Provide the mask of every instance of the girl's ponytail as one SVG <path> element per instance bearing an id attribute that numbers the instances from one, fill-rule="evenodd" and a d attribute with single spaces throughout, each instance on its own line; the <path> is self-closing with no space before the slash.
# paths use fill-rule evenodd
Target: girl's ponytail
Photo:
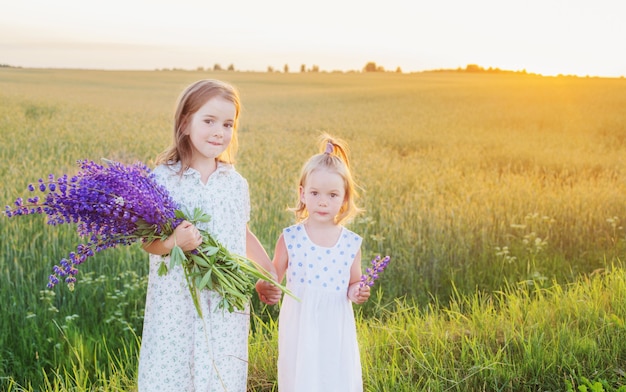
<path id="1" fill-rule="evenodd" d="M 326 133 L 325 133 L 320 136 L 320 151 L 330 156 L 336 156 L 343 161 L 347 168 L 350 169 L 347 144 L 343 140 L 335 138 Z"/>

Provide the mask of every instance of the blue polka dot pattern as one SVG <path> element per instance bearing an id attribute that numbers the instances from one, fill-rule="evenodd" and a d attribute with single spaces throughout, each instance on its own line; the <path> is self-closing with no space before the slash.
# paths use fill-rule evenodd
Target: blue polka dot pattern
<path id="1" fill-rule="evenodd" d="M 284 229 L 283 235 L 289 256 L 287 276 L 287 283 L 293 285 L 303 285 L 328 290 L 335 292 L 347 290 L 350 277 L 350 267 L 362 243 L 362 237 L 343 227 L 339 239 L 333 247 L 323 247 L 312 242 L 301 223 Z"/>

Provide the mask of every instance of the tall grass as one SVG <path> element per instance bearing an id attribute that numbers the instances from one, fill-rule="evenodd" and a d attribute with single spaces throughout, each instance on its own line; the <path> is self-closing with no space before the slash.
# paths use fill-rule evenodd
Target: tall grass
<path id="1" fill-rule="evenodd" d="M 626 85 L 625 79 L 549 78 L 516 75 L 400 74 L 279 74 L 179 72 L 124 72 L 0 69 L 0 181 L 0 199 L 6 204 L 25 193 L 27 185 L 48 174 L 73 173 L 76 160 L 108 158 L 130 163 L 138 159 L 149 164 L 170 140 L 170 121 L 177 95 L 188 84 L 200 78 L 217 77 L 238 85 L 243 101 L 238 170 L 249 180 L 253 207 L 251 227 L 271 254 L 281 228 L 293 222 L 285 207 L 295 204 L 297 174 L 302 163 L 314 152 L 317 133 L 326 130 L 349 141 L 364 213 L 350 227 L 364 236 L 364 264 L 377 253 L 392 255 L 392 261 L 370 302 L 361 308 L 364 326 L 381 318 L 381 308 L 398 317 L 408 313 L 420 329 L 431 308 L 453 309 L 449 302 L 478 301 L 477 295 L 497 298 L 495 294 L 520 285 L 530 292 L 568 285 L 591 273 L 622 266 L 626 251 L 623 223 L 626 218 L 624 164 L 626 145 Z M 62 384 L 87 383 L 79 373 L 98 385 L 112 378 L 130 386 L 141 331 L 147 262 L 144 252 L 135 247 L 104 252 L 83 266 L 75 293 L 63 287 L 44 289 L 51 266 L 77 245 L 73 228 L 47 227 L 40 217 L 23 217 L 0 224 L 0 377 L 22 386 L 62 390 Z M 424 378 L 425 388 L 461 388 L 440 380 L 476 380 L 470 371 L 458 379 L 447 373 L 463 366 L 441 357 L 438 363 L 425 362 L 442 377 Z M 366 361 L 364 366 L 401 383 L 418 382 L 405 362 L 392 362 L 382 370 Z M 276 308 L 267 308 L 254 301 L 261 317 L 254 333 L 271 344 Z M 251 362 L 251 374 L 261 390 L 271 390 L 271 363 Z M 540 349 L 545 340 L 501 346 L 502 356 L 523 350 Z M 607 339 L 595 346 L 610 352 L 619 342 Z M 484 390 L 506 390 L 508 384 L 486 384 Z M 450 341 L 442 340 L 443 347 L 429 347 L 436 353 L 450 348 Z M 387 342 L 400 355 L 405 343 Z M 109 356 L 125 362 L 111 370 Z M 520 383 L 533 379 L 532 372 L 522 372 Z M 467 365 L 473 356 L 462 352 L 461 365 Z M 548 312 L 551 305 L 539 301 L 538 311 Z M 615 359 L 622 370 L 625 362 L 623 351 Z"/>
<path id="2" fill-rule="evenodd" d="M 392 311 L 379 309 L 380 317 L 365 320 L 359 325 L 366 387 L 371 391 L 412 391 L 417 390 L 442 391 L 565 391 L 568 383 L 577 385 L 586 377 L 605 381 L 612 389 L 626 384 L 624 369 L 626 358 L 625 334 L 626 288 L 623 270 L 616 270 L 593 278 L 586 278 L 563 287 L 555 283 L 546 288 L 509 287 L 493 294 L 456 295 L 447 303 L 433 302 L 425 311 L 401 301 Z"/>
<path id="3" fill-rule="evenodd" d="M 564 286 L 554 283 L 547 288 L 510 287 L 492 294 L 457 295 L 444 305 L 434 300 L 425 310 L 407 300 L 396 299 L 392 307 L 377 301 L 374 314 L 366 318 L 357 310 L 357 321 L 365 388 L 367 392 L 386 391 L 508 391 L 513 392 L 536 391 L 626 391 L 626 344 L 626 276 L 622 270 L 610 270 Z M 44 376 L 43 388 L 48 391 L 136 391 L 136 352 L 139 342 L 128 343 L 116 353 L 111 353 L 104 341 L 106 355 L 93 358 L 96 366 L 92 368 L 85 363 L 94 353 L 81 342 L 74 340 L 69 349 L 66 365 Z M 276 391 L 277 325 L 274 321 L 267 322 L 255 317 L 258 332 L 251 336 L 248 391 L 266 392 Z M 34 391 L 32 386 L 21 387 L 13 379 L 0 380 L 6 391 Z M 67 334 L 61 330 L 61 336 L 67 340 Z"/>

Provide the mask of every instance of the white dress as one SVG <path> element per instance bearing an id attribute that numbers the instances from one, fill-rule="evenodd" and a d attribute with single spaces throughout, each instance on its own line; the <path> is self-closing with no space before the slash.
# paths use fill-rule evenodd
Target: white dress
<path id="1" fill-rule="evenodd" d="M 295 300 L 289 296 L 284 296 L 279 315 L 278 387 L 280 392 L 350 392 L 363 390 L 361 368 L 354 315 L 351 302 L 347 296 L 351 267 L 362 241 L 361 237 L 347 229 L 343 228 L 338 242 L 330 248 L 317 245 L 310 240 L 303 225 L 299 224 L 283 229 L 283 235 L 288 255 L 288 267 L 286 271 L 286 285 L 301 301 Z"/>
<path id="2" fill-rule="evenodd" d="M 249 316 L 249 311 L 232 313 L 217 307 L 221 297 L 213 291 L 202 290 L 200 297 L 203 319 L 198 316 L 187 286 L 182 268 L 178 265 L 164 276 L 158 276 L 157 271 L 162 259 L 169 267 L 169 258 L 150 254 L 150 268 L 138 372 L 138 392 L 205 392 L 214 391 L 245 392 L 247 383 Z M 217 169 L 209 178 L 206 185 L 201 182 L 200 173 L 193 169 L 188 169 L 181 178 L 176 172 L 180 165 L 170 167 L 162 165 L 154 169 L 157 182 L 165 186 L 178 204 L 191 210 L 198 206 L 212 217 L 209 223 L 197 225 L 207 230 L 231 252 L 245 255 L 246 245 L 246 225 L 249 219 L 250 207 L 247 181 L 230 165 L 220 163 Z"/>

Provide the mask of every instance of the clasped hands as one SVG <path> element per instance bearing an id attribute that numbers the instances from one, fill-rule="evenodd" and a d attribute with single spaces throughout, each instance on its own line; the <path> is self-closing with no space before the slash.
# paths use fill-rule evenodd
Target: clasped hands
<path id="1" fill-rule="evenodd" d="M 282 292 L 280 288 L 270 283 L 270 282 L 259 279 L 256 283 L 256 289 L 260 300 L 264 303 L 268 305 L 273 305 L 277 304 L 280 300 L 282 296 Z"/>

